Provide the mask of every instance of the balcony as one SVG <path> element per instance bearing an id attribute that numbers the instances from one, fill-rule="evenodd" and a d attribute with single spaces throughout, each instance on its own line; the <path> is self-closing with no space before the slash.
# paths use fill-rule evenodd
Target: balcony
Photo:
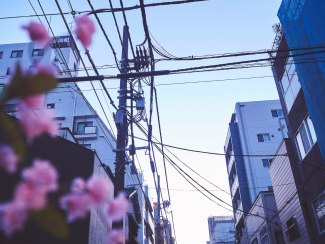
<path id="1" fill-rule="evenodd" d="M 80 139 L 92 139 L 97 138 L 97 127 L 95 126 L 86 126 L 86 127 L 79 129 L 75 132 L 75 138 Z"/>
<path id="2" fill-rule="evenodd" d="M 235 194 L 238 188 L 239 188 L 238 177 L 236 176 L 234 181 L 233 182 L 233 183 L 231 187 L 231 191 L 232 197 L 236 195 Z"/>
<path id="3" fill-rule="evenodd" d="M 231 155 L 228 162 L 228 174 L 230 174 L 230 173 L 235 161 L 235 159 L 233 155 Z"/>

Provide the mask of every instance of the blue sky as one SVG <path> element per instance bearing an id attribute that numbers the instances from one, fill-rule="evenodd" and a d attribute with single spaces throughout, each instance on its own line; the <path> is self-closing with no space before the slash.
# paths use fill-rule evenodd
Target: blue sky
<path id="1" fill-rule="evenodd" d="M 278 22 L 277 11 L 281 1 L 257 0 L 240 1 L 230 0 L 211 0 L 206 2 L 151 8 L 146 9 L 149 28 L 154 37 L 167 51 L 176 56 L 183 56 L 213 54 L 270 49 L 274 38 L 272 25 Z M 163 137 L 166 144 L 208 151 L 222 152 L 229 121 L 236 102 L 276 99 L 277 95 L 273 77 L 259 78 L 260 79 L 216 81 L 217 82 L 167 86 L 157 86 L 160 113 Z M 207 218 L 211 215 L 231 215 L 231 213 L 219 207 L 195 191 L 186 191 L 193 189 L 167 164 L 169 184 L 171 191 L 172 210 L 174 214 L 177 240 L 179 244 L 205 243 L 208 239 L 208 229 Z M 229 189 L 224 158 L 171 150 L 181 159 L 206 178 L 224 189 Z M 273 76 L 269 66 L 265 68 L 245 69 L 156 77 L 156 83 L 166 83 L 232 79 L 246 77 Z M 0 20 L 0 29 L 7 33 L 0 36 L 0 44 L 28 41 L 26 34 L 19 27 L 32 19 L 29 18 Z M 97 65 L 114 64 L 113 55 L 99 30 L 89 51 Z M 1 17 L 6 16 L 33 14 L 33 10 L 27 0 L 19 0 L 19 8 L 16 1 L 2 0 Z M 133 44 L 139 44 L 145 39 L 142 25 L 140 11 L 129 11 L 127 15 Z M 237 59 L 182 62 L 158 62 L 156 66 L 157 70 L 178 68 L 229 62 Z M 99 15 L 120 59 L 121 50 L 115 27 L 110 14 L 106 13 Z M 143 152 L 138 153 L 148 186 L 153 187 L 151 171 L 148 161 Z M 56 35 L 61 35 L 67 32 L 60 17 L 56 16 L 51 18 L 51 24 Z M 53 1 L 40 0 L 46 13 L 54 13 L 59 12 Z M 87 1 L 71 0 L 72 6 L 77 10 L 90 10 Z M 96 8 L 108 7 L 108 0 L 92 1 Z M 162 179 L 162 187 L 165 188 L 162 162 L 160 158 L 157 162 Z M 230 203 L 230 197 L 222 192 L 214 191 L 216 195 Z M 111 80 L 106 83 L 108 88 L 118 87 L 119 80 Z M 113 75 L 118 73 L 115 69 L 101 70 L 102 74 Z M 135 0 L 124 0 L 125 7 L 138 4 Z M 60 0 L 64 11 L 70 11 L 66 1 Z M 154 113 L 154 135 L 158 136 L 156 117 Z M 123 23 L 122 15 L 118 14 L 119 26 L 122 31 Z M 102 114 L 98 105 L 88 94 L 91 101 L 97 109 L 99 114 Z M 39 14 L 40 9 L 36 0 L 32 0 L 33 5 Z M 217 189 L 197 178 L 201 182 L 210 190 Z M 149 105 L 149 90 L 145 88 L 145 96 Z M 110 93 L 116 99 L 117 90 L 111 89 Z M 119 7 L 119 1 L 113 0 L 114 6 Z M 72 23 L 72 17 L 67 15 L 68 22 Z M 136 146 L 143 146 L 142 142 L 138 141 Z M 148 3 L 157 1 L 144 1 Z M 163 191 L 165 199 L 167 194 Z M 154 190 L 152 194 L 154 200 Z"/>

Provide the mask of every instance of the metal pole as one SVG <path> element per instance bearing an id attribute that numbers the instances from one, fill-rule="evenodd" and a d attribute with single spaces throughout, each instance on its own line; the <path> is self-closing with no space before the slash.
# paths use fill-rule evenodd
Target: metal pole
<path id="1" fill-rule="evenodd" d="M 161 218 L 160 213 L 161 206 L 160 197 L 160 190 L 161 192 L 160 185 L 160 175 L 157 175 L 157 189 L 158 187 L 157 196 L 157 206 L 155 223 L 156 229 L 155 234 L 156 244 L 163 244 L 164 242 L 163 237 L 163 233 L 161 229 L 162 229 L 160 218 Z"/>
<path id="2" fill-rule="evenodd" d="M 119 98 L 119 103 L 118 110 L 116 116 L 120 116 L 120 122 L 116 123 L 117 129 L 116 155 L 115 166 L 114 196 L 117 196 L 120 192 L 124 190 L 125 163 L 126 161 L 125 147 L 127 146 L 128 129 L 127 116 L 127 79 L 122 77 L 120 81 Z M 123 44 L 121 62 L 121 74 L 126 74 L 128 71 L 128 26 L 125 25 L 123 28 Z M 113 223 L 113 228 L 118 229 L 123 228 L 123 220 L 118 222 Z"/>

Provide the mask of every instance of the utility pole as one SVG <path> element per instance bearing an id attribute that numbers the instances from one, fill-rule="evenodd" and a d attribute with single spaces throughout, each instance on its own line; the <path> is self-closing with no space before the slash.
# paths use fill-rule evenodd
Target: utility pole
<path id="1" fill-rule="evenodd" d="M 160 212 L 161 208 L 160 197 L 160 190 L 161 192 L 160 183 L 160 175 L 157 175 L 157 200 L 155 222 L 156 229 L 155 232 L 155 238 L 156 244 L 163 244 L 164 242 L 163 232 L 162 229 L 161 222 L 160 217 L 161 219 Z"/>
<path id="2" fill-rule="evenodd" d="M 120 82 L 118 111 L 116 113 L 115 117 L 115 121 L 117 128 L 116 156 L 115 163 L 115 169 L 114 192 L 114 196 L 117 196 L 120 192 L 124 190 L 124 180 L 125 174 L 126 156 L 125 149 L 127 145 L 128 133 L 127 110 L 127 77 L 121 77 Z M 127 24 L 123 28 L 123 41 L 121 63 L 121 75 L 128 73 L 128 37 L 129 33 Z M 123 220 L 118 222 L 113 223 L 113 228 L 118 229 L 123 228 Z"/>

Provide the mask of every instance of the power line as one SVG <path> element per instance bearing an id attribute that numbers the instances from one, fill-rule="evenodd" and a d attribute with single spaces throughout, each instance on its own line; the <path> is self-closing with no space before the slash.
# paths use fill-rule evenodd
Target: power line
<path id="1" fill-rule="evenodd" d="M 106 40 L 109 45 L 110 48 L 113 54 L 116 66 L 119 70 L 120 71 L 121 71 L 119 66 L 117 57 L 116 56 L 116 52 L 106 32 L 97 14 L 95 12 L 94 15 L 101 29 L 102 33 L 103 33 Z M 88 0 L 88 3 L 92 10 L 93 12 L 94 10 L 94 9 L 93 5 L 92 5 L 90 0 Z"/>
<path id="2" fill-rule="evenodd" d="M 84 13 L 91 14 L 98 13 L 113 12 L 117 12 L 135 10 L 140 8 L 140 6 L 136 5 L 134 6 L 133 6 L 122 8 L 101 9 L 96 10 L 92 12 L 90 11 L 81 11 L 67 12 L 63 12 L 61 13 L 65 15 L 84 14 Z M 183 1 L 165 2 L 148 4 L 143 5 L 148 8 L 151 7 L 164 6 L 169 5 L 173 5 L 198 2 L 209 1 L 207 0 L 186 0 L 188 1 Z M 24 15 L 8 16 L 0 17 L 0 20 L 11 19 L 24 18 L 43 17 L 45 16 L 43 15 L 36 14 L 34 15 L 30 14 L 32 15 Z M 60 13 L 50 13 L 46 15 L 49 16 L 59 16 L 62 14 Z"/>
<path id="3" fill-rule="evenodd" d="M 290 203 L 295 197 L 305 186 L 312 178 L 313 175 L 317 172 L 319 168 L 323 167 L 323 166 L 322 162 L 320 165 L 316 166 L 312 172 L 309 176 L 302 184 L 292 195 L 286 203 L 277 213 L 278 214 L 273 215 L 270 221 L 271 221 L 279 215 Z M 248 237 L 249 242 L 250 240 L 255 234 L 256 232 L 257 234 L 259 230 L 263 225 L 264 223 L 262 222 L 260 226 Z"/>
<path id="4" fill-rule="evenodd" d="M 195 189 L 199 190 L 196 186 L 194 186 L 194 183 L 200 187 L 207 193 L 215 198 L 219 201 L 226 205 L 231 207 L 232 209 L 233 207 L 233 206 L 215 195 L 202 185 L 199 183 L 194 179 L 179 166 L 167 155 L 165 155 L 165 156 L 167 160 L 174 168 L 178 173 L 180 173 L 183 178 L 192 185 Z M 256 216 L 265 219 L 263 220 L 267 220 L 266 218 L 257 214 L 252 214 L 242 210 L 238 209 L 235 210 L 236 212 L 238 211 L 248 215 Z M 139 123 L 136 123 L 141 132 L 148 136 L 147 132 L 143 129 Z M 162 150 L 154 143 L 153 145 L 155 146 L 158 151 L 162 154 Z M 210 200 L 214 202 L 210 197 L 208 197 L 200 190 L 200 193 L 204 195 Z M 233 210 L 231 210 L 217 203 L 220 206 L 224 208 L 229 211 L 233 212 Z M 272 210 L 262 206 L 258 206 L 260 207 L 268 210 Z"/>
<path id="5" fill-rule="evenodd" d="M 67 29 L 71 39 L 75 47 L 81 62 L 84 68 L 86 69 L 86 66 L 82 57 L 81 57 L 79 49 L 78 50 L 77 45 L 67 23 L 64 15 L 62 14 L 61 15 L 61 16 Z M 107 121 L 111 128 L 112 129 L 108 117 L 104 108 L 96 91 L 97 90 L 94 90 L 95 92 L 96 97 Z M 91 58 L 88 50 L 87 49 L 86 53 L 89 60 L 93 66 L 94 68 L 94 64 Z M 60 5 L 58 1 L 59 0 L 55 0 L 55 1 L 60 13 L 63 13 L 62 12 Z M 93 89 L 94 89 L 95 89 L 93 84 L 94 83 L 90 82 Z M 89 74 L 87 70 L 86 71 L 87 76 L 89 76 Z M 95 68 L 94 71 L 98 73 L 98 72 Z M 106 91 L 108 95 L 108 91 L 106 89 Z M 105 89 L 105 86 L 102 87 Z M 113 130 L 112 131 L 112 133 L 114 133 Z M 110 98 L 109 94 L 108 97 Z M 112 102 L 112 99 L 111 100 Z"/>
<path id="6" fill-rule="evenodd" d="M 163 144 L 166 147 L 168 147 L 176 149 L 199 153 L 206 154 L 221 156 L 225 156 L 229 154 L 214 152 L 203 151 L 191 149 L 180 147 L 170 145 L 166 144 Z M 230 154 L 228 155 L 230 156 L 234 156 L 251 157 L 278 157 L 283 156 L 287 157 L 289 155 L 285 154 L 263 154 L 265 155 L 259 154 Z M 144 141 L 148 141 L 148 140 L 143 138 L 137 137 L 134 138 Z M 156 144 L 161 144 L 160 142 L 153 142 Z"/>

